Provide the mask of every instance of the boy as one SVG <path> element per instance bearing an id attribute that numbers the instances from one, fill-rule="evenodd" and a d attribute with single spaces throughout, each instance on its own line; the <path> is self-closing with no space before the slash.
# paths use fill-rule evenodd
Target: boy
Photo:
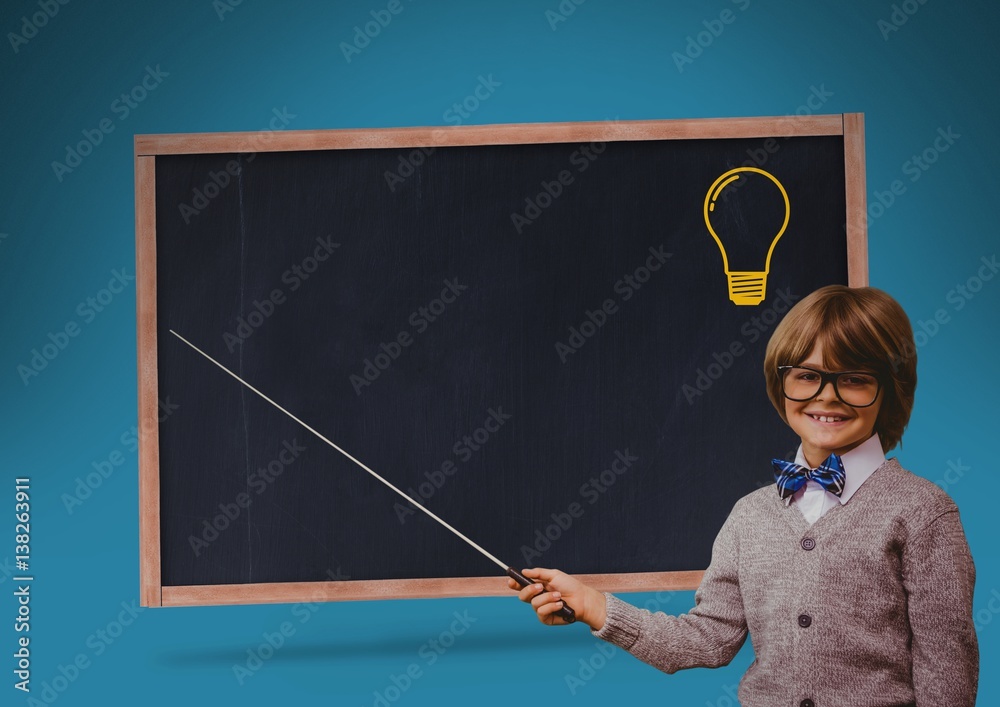
<path id="1" fill-rule="evenodd" d="M 540 582 L 520 590 L 520 599 L 531 603 L 543 624 L 564 624 L 555 614 L 565 600 L 596 636 L 621 647 L 668 674 L 689 667 L 716 667 L 728 664 L 750 635 L 756 658 L 740 681 L 738 696 L 744 707 L 902 706 L 973 707 L 978 685 L 978 645 L 971 613 L 975 570 L 955 504 L 944 491 L 883 455 L 898 444 L 910 415 L 916 383 L 915 347 L 910 322 L 899 304 L 880 289 L 827 286 L 809 295 L 789 311 L 768 343 L 764 364 L 768 395 L 781 417 L 802 438 L 795 465 L 773 459 L 776 482 L 739 499 L 714 542 L 711 562 L 695 595 L 695 608 L 679 617 L 641 610 L 608 593 L 602 593 L 559 571 L 537 568 L 523 573 Z"/>

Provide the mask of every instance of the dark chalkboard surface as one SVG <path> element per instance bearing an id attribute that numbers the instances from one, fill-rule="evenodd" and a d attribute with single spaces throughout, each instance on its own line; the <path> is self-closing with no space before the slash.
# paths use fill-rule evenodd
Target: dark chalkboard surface
<path id="1" fill-rule="evenodd" d="M 154 604 L 289 600 L 256 588 L 345 584 L 384 595 L 483 593 L 483 582 L 407 585 L 390 581 L 501 576 L 498 567 L 168 333 L 175 330 L 510 565 L 557 567 L 571 573 L 624 576 L 705 569 L 716 533 L 737 498 L 771 481 L 769 458 L 793 452 L 797 440 L 770 407 L 763 385 L 762 362 L 767 338 L 790 304 L 826 283 L 858 284 L 866 273 L 849 272 L 846 137 L 842 133 L 672 139 L 606 138 L 607 125 L 590 139 L 467 144 L 434 136 L 438 144 L 297 149 L 294 141 L 272 151 L 180 149 L 147 156 L 137 139 L 141 191 L 151 183 L 155 248 L 140 249 L 140 278 L 155 276 L 155 321 L 146 353 L 155 363 L 155 396 L 178 407 L 155 425 L 158 449 L 143 456 L 147 486 L 155 479 L 156 532 L 158 586 L 143 599 Z M 763 302 L 750 306 L 731 302 L 722 255 L 705 222 L 706 193 L 720 175 L 747 164 L 766 171 L 787 191 L 788 224 L 773 251 Z M 786 210 L 776 188 L 748 173 L 712 206 L 716 229 L 728 229 L 730 269 L 759 269 Z"/>

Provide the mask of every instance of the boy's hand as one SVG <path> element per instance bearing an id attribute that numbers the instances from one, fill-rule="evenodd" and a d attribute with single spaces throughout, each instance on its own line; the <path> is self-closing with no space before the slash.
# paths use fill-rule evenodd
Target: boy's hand
<path id="1" fill-rule="evenodd" d="M 604 625 L 605 619 L 606 602 L 603 594 L 565 573 L 558 570 L 539 568 L 522 570 L 523 575 L 538 582 L 522 589 L 518 583 L 512 579 L 508 579 L 508 587 L 519 592 L 519 599 L 532 605 L 539 620 L 546 625 L 566 625 L 566 620 L 554 614 L 566 603 L 575 611 L 577 621 L 585 623 L 593 629 L 598 630 Z"/>

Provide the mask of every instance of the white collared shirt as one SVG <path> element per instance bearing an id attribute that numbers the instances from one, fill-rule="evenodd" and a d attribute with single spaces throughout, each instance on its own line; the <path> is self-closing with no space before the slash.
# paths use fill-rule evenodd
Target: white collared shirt
<path id="1" fill-rule="evenodd" d="M 841 460 L 844 467 L 846 476 L 844 488 L 840 497 L 829 492 L 815 481 L 810 480 L 792 496 L 792 500 L 800 510 L 808 523 L 812 524 L 838 503 L 845 505 L 866 479 L 886 461 L 879 437 L 877 433 L 860 445 L 842 455 Z M 811 468 L 805 458 L 800 444 L 796 456 L 795 463 L 807 468 Z"/>

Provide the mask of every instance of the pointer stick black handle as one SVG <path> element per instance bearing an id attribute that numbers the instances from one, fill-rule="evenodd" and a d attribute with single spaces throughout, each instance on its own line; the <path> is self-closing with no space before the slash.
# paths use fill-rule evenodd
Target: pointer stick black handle
<path id="1" fill-rule="evenodd" d="M 514 568 L 507 567 L 507 575 L 520 584 L 522 588 L 537 583 L 529 579 L 524 576 Z M 554 614 L 560 616 L 568 623 L 572 623 L 576 620 L 574 610 L 568 606 L 564 601 L 563 607 Z"/>

